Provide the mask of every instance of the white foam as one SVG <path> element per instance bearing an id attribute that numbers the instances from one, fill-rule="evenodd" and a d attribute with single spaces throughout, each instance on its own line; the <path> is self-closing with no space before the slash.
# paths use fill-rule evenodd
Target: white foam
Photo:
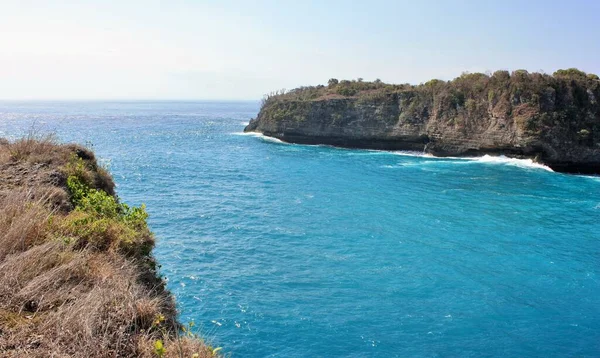
<path id="1" fill-rule="evenodd" d="M 481 157 L 437 157 L 428 153 L 417 151 L 397 151 L 375 150 L 368 150 L 365 152 L 373 154 L 391 154 L 401 156 L 415 157 L 436 159 L 447 162 L 464 163 L 475 162 L 489 164 L 509 165 L 529 169 L 540 169 L 551 172 L 555 172 L 551 168 L 545 165 L 538 163 L 531 159 L 520 159 L 507 157 L 503 155 L 497 156 L 485 155 Z M 261 139 L 265 141 L 281 144 L 292 144 L 280 140 L 276 138 L 267 136 L 261 133 L 255 132 L 237 132 L 231 134 L 236 135 L 253 136 Z M 438 161 L 434 160 L 426 163 L 435 163 Z M 598 179 L 598 177 L 593 177 L 591 178 Z M 328 145 L 320 145 L 324 147 Z M 419 163 L 415 163 L 417 166 Z"/>
<path id="2" fill-rule="evenodd" d="M 434 156 L 428 153 L 416 151 L 391 151 L 390 153 L 394 154 L 395 155 L 403 156 L 418 157 L 435 158 Z"/>
<path id="3" fill-rule="evenodd" d="M 483 157 L 473 158 L 467 158 L 465 159 L 476 161 L 481 163 L 496 164 L 500 164 L 514 166 L 531 169 L 541 169 L 552 172 L 554 171 L 551 168 L 542 164 L 536 162 L 531 159 L 522 159 L 512 158 L 504 156 L 496 156 L 484 155 Z"/>
<path id="4" fill-rule="evenodd" d="M 356 150 L 357 154 L 368 155 L 388 155 L 392 154 L 393 155 L 413 157 L 420 157 L 435 158 L 434 156 L 428 153 L 423 152 L 419 151 L 397 151 L 391 150 L 369 149 L 350 149 L 352 150 Z M 334 148 L 339 148 L 338 146 Z"/>
<path id="5" fill-rule="evenodd" d="M 261 139 L 265 141 L 281 144 L 291 144 L 273 137 L 267 136 L 261 133 L 255 132 L 234 132 L 233 135 L 248 136 L 256 137 Z"/>
<path id="6" fill-rule="evenodd" d="M 419 157 L 431 159 L 417 164 L 425 164 L 448 163 L 457 164 L 480 163 L 491 164 L 508 165 L 531 169 L 542 169 L 548 171 L 553 172 L 552 168 L 536 162 L 531 159 L 524 159 L 512 158 L 501 155 L 502 156 L 497 156 L 485 155 L 481 157 L 437 157 L 427 153 L 411 152 L 392 152 L 393 154 L 407 156 Z"/>
<path id="7" fill-rule="evenodd" d="M 436 157 L 430 154 L 422 152 L 402 151 L 390 151 L 389 153 L 396 155 L 434 159 L 418 163 L 413 163 L 414 166 L 431 164 L 444 163 L 460 164 L 477 163 L 494 164 L 514 166 L 529 169 L 542 169 L 548 171 L 553 172 L 552 168 L 536 162 L 531 159 L 524 159 L 512 158 L 504 156 L 497 156 L 485 155 L 481 157 Z"/>
<path id="8" fill-rule="evenodd" d="M 591 179 L 595 181 L 600 182 L 600 176 L 596 175 L 578 175 L 581 177 Z"/>

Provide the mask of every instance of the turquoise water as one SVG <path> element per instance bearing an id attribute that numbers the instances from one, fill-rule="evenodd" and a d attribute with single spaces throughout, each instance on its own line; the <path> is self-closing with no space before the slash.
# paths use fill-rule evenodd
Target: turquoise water
<path id="1" fill-rule="evenodd" d="M 234 357 L 482 357 L 545 357 L 600 356 L 600 178 L 558 174 L 527 162 L 487 157 L 476 160 L 440 159 L 395 153 L 283 144 L 253 136 L 240 135 L 245 123 L 259 111 L 257 102 L 135 102 L 131 103 L 79 102 L 0 102 L 0 136 L 19 137 L 32 127 L 55 132 L 61 140 L 89 143 L 114 174 L 120 196 L 132 204 L 147 203 L 151 226 L 159 241 L 155 252 L 170 288 L 177 296 L 183 322 L 194 321 L 204 335 Z"/>

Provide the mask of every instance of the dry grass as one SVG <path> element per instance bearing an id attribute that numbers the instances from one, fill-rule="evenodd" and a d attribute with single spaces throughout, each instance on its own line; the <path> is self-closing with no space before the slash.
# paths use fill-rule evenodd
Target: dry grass
<path id="1" fill-rule="evenodd" d="M 179 337 L 180 326 L 177 321 L 174 300 L 155 271 L 153 258 L 149 252 L 154 243 L 151 233 L 144 226 L 139 233 L 130 233 L 116 222 L 83 213 L 63 204 L 70 199 L 63 179 L 49 184 L 44 175 L 35 175 L 34 171 L 57 172 L 69 175 L 78 170 L 91 187 L 112 193 L 114 185 L 108 173 L 97 166 L 93 153 L 76 146 L 57 145 L 51 138 L 37 139 L 28 138 L 12 143 L 0 140 L 0 173 L 15 175 L 14 168 L 21 168 L 22 175 L 30 175 L 35 179 L 18 180 L 0 190 L 0 357 L 157 357 L 155 344 L 159 339 L 164 345 L 164 357 L 213 357 L 213 351 L 199 339 L 192 336 Z M 73 220 L 83 219 L 86 224 L 82 230 L 73 230 Z M 132 237 L 139 241 L 130 241 L 126 249 L 119 244 Z M 74 156 L 85 164 L 72 167 Z M 81 237 L 83 232 L 89 232 L 89 238 Z M 139 246 L 149 246 L 141 249 L 135 249 Z"/>
<path id="2" fill-rule="evenodd" d="M 34 134 L 30 134 L 25 138 L 12 142 L 4 140 L 0 141 L 0 190 L 18 187 L 37 188 L 44 185 L 49 185 L 55 187 L 64 188 L 67 176 L 71 175 L 73 170 L 80 170 L 80 174 L 90 186 L 100 189 L 111 195 L 115 195 L 115 184 L 107 170 L 98 165 L 93 152 L 81 146 L 73 144 L 69 145 L 61 145 L 57 143 L 56 138 L 52 135 L 41 136 Z M 80 168 L 75 165 L 79 159 L 85 162 L 86 168 Z"/>
<path id="3" fill-rule="evenodd" d="M 36 193 L 31 190 L 18 190 L 0 197 L 0 260 L 12 253 L 25 251 L 32 246 L 46 241 L 47 230 L 51 213 L 44 204 L 45 198 L 32 200 Z"/>
<path id="4" fill-rule="evenodd" d="M 54 135 L 39 136 L 35 133 L 31 133 L 26 137 L 13 142 L 5 142 L 4 145 L 8 151 L 12 160 L 22 162 L 27 161 L 29 162 L 61 165 L 65 163 L 60 159 L 65 159 L 65 153 L 67 153 L 67 149 L 58 146 Z M 62 149 L 57 151 L 57 148 Z"/>

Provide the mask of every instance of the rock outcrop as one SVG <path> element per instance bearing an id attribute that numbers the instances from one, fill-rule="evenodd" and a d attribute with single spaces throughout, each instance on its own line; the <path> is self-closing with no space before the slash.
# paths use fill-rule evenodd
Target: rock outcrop
<path id="1" fill-rule="evenodd" d="M 497 71 L 493 75 L 477 74 L 465 74 L 452 81 L 433 80 L 417 86 L 405 85 L 390 85 L 379 82 L 345 81 L 330 80 L 328 86 L 306 87 L 266 97 L 257 118 L 252 120 L 245 130 L 259 132 L 288 142 L 307 144 L 326 144 L 356 148 L 423 151 L 438 156 L 476 156 L 492 154 L 534 159 L 558 171 L 582 173 L 600 173 L 600 83 L 599 77 L 574 69 L 556 71 L 553 75 L 516 71 L 510 74 L 506 71 Z"/>

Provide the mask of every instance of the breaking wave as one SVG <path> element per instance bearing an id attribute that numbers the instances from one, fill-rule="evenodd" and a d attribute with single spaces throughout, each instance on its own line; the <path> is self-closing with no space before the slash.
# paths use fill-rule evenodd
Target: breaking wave
<path id="1" fill-rule="evenodd" d="M 261 133 L 255 132 L 236 132 L 231 134 L 234 134 L 232 135 L 245 136 L 249 136 L 259 138 L 265 141 L 274 143 L 283 144 L 291 144 L 273 137 L 267 136 Z"/>
<path id="2" fill-rule="evenodd" d="M 522 159 L 512 158 L 504 156 L 496 156 L 484 155 L 483 157 L 473 158 L 466 158 L 466 159 L 482 163 L 491 164 L 500 164 L 532 169 L 541 169 L 552 172 L 554 171 L 551 168 L 545 165 L 536 162 L 531 159 Z"/>
<path id="3" fill-rule="evenodd" d="M 378 154 L 383 154 L 387 153 L 400 156 L 415 157 L 433 159 L 439 159 L 440 162 L 469 163 L 474 163 L 495 164 L 506 165 L 529 169 L 540 169 L 551 172 L 555 172 L 551 168 L 545 165 L 538 163 L 531 159 L 522 159 L 507 157 L 503 155 L 498 156 L 486 155 L 479 157 L 437 157 L 428 153 L 417 151 L 397 151 L 375 150 L 367 150 L 367 153 Z M 267 136 L 261 133 L 255 132 L 237 132 L 232 134 L 236 135 L 251 136 L 256 137 L 268 142 L 283 144 L 291 144 L 273 137 Z M 426 163 L 436 163 L 435 160 Z"/>

